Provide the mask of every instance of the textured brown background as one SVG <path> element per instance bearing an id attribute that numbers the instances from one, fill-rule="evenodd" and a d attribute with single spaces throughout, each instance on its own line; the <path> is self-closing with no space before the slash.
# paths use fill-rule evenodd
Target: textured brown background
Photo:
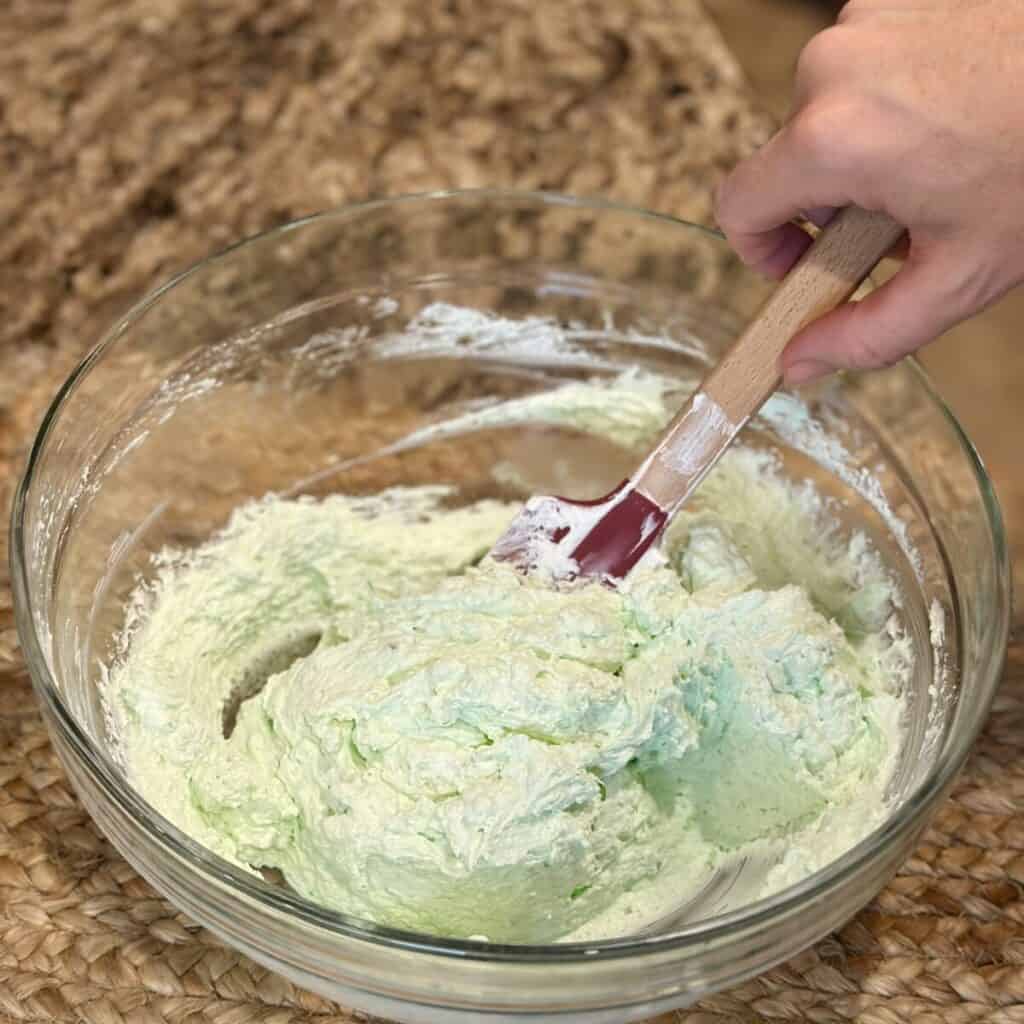
<path id="1" fill-rule="evenodd" d="M 58 382 L 116 313 L 148 287 L 197 258 L 258 229 L 349 199 L 451 185 L 516 184 L 617 197 L 707 221 L 713 182 L 770 128 L 697 0 L 522 0 L 333 2 L 310 0 L 0 0 L 0 478 L 7 497 L 33 427 Z M 175 1022 L 349 1022 L 360 1018 L 296 989 L 231 952 L 160 900 L 100 838 L 69 790 L 35 710 L 14 634 L 5 561 L 0 598 L 0 1021 Z M 970 769 L 918 851 L 891 886 L 847 928 L 788 965 L 678 1017 L 688 1021 L 1024 1022 L 1024 818 L 1022 656 L 1012 651 L 1006 683 Z"/>

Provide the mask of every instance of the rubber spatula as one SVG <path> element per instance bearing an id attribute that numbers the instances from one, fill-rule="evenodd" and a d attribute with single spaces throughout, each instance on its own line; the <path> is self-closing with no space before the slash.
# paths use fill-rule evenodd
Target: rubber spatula
<path id="1" fill-rule="evenodd" d="M 526 571 L 541 570 L 556 578 L 598 577 L 613 585 L 622 580 L 650 547 L 748 421 L 782 382 L 778 363 L 784 349 L 801 328 L 848 299 L 904 231 L 885 215 L 847 206 L 822 231 L 751 322 L 685 404 L 634 474 L 604 498 L 584 502 L 549 496 L 532 497 L 493 548 L 490 555 Z"/>

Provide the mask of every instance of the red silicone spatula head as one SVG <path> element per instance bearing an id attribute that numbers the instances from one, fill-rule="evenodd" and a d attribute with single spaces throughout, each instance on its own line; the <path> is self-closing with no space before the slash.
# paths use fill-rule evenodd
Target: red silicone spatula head
<path id="1" fill-rule="evenodd" d="M 655 542 L 669 517 L 660 506 L 625 482 L 605 497 L 589 502 L 581 502 L 550 496 L 537 496 L 529 501 L 492 550 L 492 557 L 512 563 L 524 571 L 539 571 L 558 579 L 570 580 L 581 576 L 602 578 L 611 584 L 623 579 Z"/>

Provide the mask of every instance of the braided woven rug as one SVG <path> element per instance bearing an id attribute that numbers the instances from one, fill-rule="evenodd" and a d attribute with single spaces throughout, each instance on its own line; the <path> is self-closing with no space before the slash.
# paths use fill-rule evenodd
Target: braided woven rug
<path id="1" fill-rule="evenodd" d="M 610 196 L 707 221 L 715 179 L 770 128 L 697 0 L 334 0 L 2 0 L 0 22 L 0 480 L 7 502 L 33 430 L 58 383 L 119 310 L 170 273 L 229 242 L 287 219 L 352 199 L 446 186 L 514 185 Z M 0 1022 L 328 1024 L 366 1019 L 304 992 L 234 953 L 162 900 L 106 843 L 80 807 L 50 747 L 15 638 L 5 556 L 0 578 Z M 1024 662 L 1022 649 L 1012 648 L 1004 688 L 968 770 L 901 876 L 846 928 L 789 964 L 661 1022 L 788 1021 L 948 1024 L 1024 1022 Z"/>

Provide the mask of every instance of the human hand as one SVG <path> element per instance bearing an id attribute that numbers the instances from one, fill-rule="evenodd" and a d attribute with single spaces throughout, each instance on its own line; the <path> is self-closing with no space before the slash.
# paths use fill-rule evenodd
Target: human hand
<path id="1" fill-rule="evenodd" d="M 781 361 L 787 384 L 801 384 L 839 368 L 872 368 L 890 365 L 991 303 L 1024 279 L 1024 4 L 1018 0 L 850 0 L 834 25 L 813 38 L 802 53 L 797 68 L 794 109 L 789 121 L 764 147 L 737 167 L 718 191 L 717 221 L 743 260 L 768 275 L 782 277 L 811 241 L 792 220 L 801 217 L 823 225 L 838 207 L 852 204 L 885 212 L 908 229 L 909 247 L 899 273 L 861 302 L 846 304 L 805 328 L 789 345 Z"/>

